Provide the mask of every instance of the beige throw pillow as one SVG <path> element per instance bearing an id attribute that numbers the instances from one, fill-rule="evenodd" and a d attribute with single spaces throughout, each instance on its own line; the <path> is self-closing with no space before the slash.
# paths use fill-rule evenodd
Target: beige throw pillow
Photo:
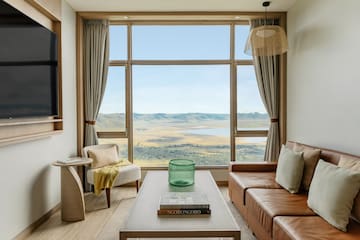
<path id="1" fill-rule="evenodd" d="M 299 152 L 303 152 L 304 165 L 304 169 L 302 179 L 301 187 L 307 191 L 308 191 L 310 186 L 313 175 L 317 164 L 320 158 L 321 149 L 307 149 L 303 146 L 299 144 L 295 143 L 294 150 L 295 151 Z"/>
<path id="2" fill-rule="evenodd" d="M 351 170 L 353 171 L 360 172 L 360 159 L 357 159 L 352 157 L 341 155 L 340 158 L 338 165 L 340 167 L 346 168 Z"/>
<path id="3" fill-rule="evenodd" d="M 341 155 L 340 158 L 340 160 L 338 164 L 339 167 L 347 168 L 347 169 L 360 173 L 360 160 L 359 158 L 355 158 L 348 156 Z M 360 189 L 359 191 L 356 197 L 355 197 L 352 211 L 352 215 L 360 222 Z"/>
<path id="4" fill-rule="evenodd" d="M 113 147 L 105 148 L 93 149 L 88 151 L 89 157 L 93 159 L 93 161 L 91 167 L 93 168 L 97 168 L 117 163 L 119 158 L 118 159 L 118 154 L 116 146 L 111 146 Z"/>
<path id="5" fill-rule="evenodd" d="M 348 230 L 346 228 L 348 223 L 355 196 L 358 192 L 360 187 L 360 174 L 351 171 L 326 162 L 321 159 L 318 163 L 310 186 L 307 204 L 310 208 L 324 219 L 330 224 L 339 229 L 345 232 Z"/>
<path id="6" fill-rule="evenodd" d="M 303 156 L 303 152 L 296 152 L 288 148 L 284 145 L 282 145 L 281 151 L 279 156 L 275 179 L 277 183 L 286 189 L 291 193 L 297 193 L 299 190 L 303 173 L 304 163 Z"/>

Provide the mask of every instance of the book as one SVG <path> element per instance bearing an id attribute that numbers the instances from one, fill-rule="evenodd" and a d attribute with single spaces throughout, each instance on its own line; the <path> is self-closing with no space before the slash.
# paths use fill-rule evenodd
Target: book
<path id="1" fill-rule="evenodd" d="M 73 157 L 75 158 L 70 158 L 63 160 L 57 160 L 58 163 L 67 164 L 81 162 L 85 160 L 83 158 L 79 158 Z"/>
<path id="2" fill-rule="evenodd" d="M 210 205 L 206 195 L 204 193 L 196 192 L 168 192 L 164 194 L 163 194 L 160 199 L 160 210 L 163 209 L 175 209 L 179 210 L 192 209 L 198 209 L 196 210 L 203 209 L 210 209 Z"/>
<path id="3" fill-rule="evenodd" d="M 211 210 L 209 209 L 160 209 L 157 211 L 158 215 L 209 215 L 211 214 Z"/>

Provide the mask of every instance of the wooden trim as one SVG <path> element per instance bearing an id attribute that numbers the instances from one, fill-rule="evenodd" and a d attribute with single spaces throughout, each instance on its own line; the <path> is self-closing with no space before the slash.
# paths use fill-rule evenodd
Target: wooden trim
<path id="1" fill-rule="evenodd" d="M 18 136 L 4 139 L 0 139 L 0 147 L 1 147 L 13 144 L 18 143 L 35 140 L 44 138 L 63 133 L 63 130 L 56 130 L 52 131 L 49 131 L 31 134 Z"/>
<path id="2" fill-rule="evenodd" d="M 0 127 L 9 126 L 26 125 L 40 124 L 45 123 L 49 123 L 62 122 L 62 119 L 53 118 L 53 119 L 46 118 L 44 119 L 38 118 L 40 119 L 27 119 L 29 120 L 23 119 L 18 121 L 4 120 L 0 120 Z"/>
<path id="3" fill-rule="evenodd" d="M 50 30 L 53 30 L 53 24 L 51 20 L 45 15 L 28 2 L 23 0 L 3 0 L 15 8 L 22 12 L 26 15 L 34 20 L 43 26 Z"/>
<path id="4" fill-rule="evenodd" d="M 0 146 L 3 146 L 16 143 L 38 139 L 61 133 L 63 129 L 62 91 L 62 56 L 61 33 L 61 22 L 55 19 L 49 17 L 40 10 L 40 8 L 44 9 L 45 7 L 41 4 L 43 0 L 31 0 L 27 1 L 21 0 L 6 0 L 6 2 L 51 31 L 55 32 L 57 34 L 58 68 L 58 108 L 59 114 L 55 117 L 47 117 L 12 119 L 0 119 Z M 51 3 L 52 9 L 57 10 L 61 13 L 61 0 L 56 0 Z"/>
<path id="5" fill-rule="evenodd" d="M 132 88 L 133 84 L 132 71 L 132 64 L 130 64 L 132 60 L 132 26 L 133 25 L 129 24 L 127 29 L 128 59 L 128 64 L 126 70 L 126 103 L 126 122 L 128 138 L 128 159 L 132 164 L 133 162 L 133 103 L 133 95 Z"/>
<path id="6" fill-rule="evenodd" d="M 84 84 L 83 79 L 84 74 L 83 73 L 83 19 L 78 13 L 76 19 L 76 59 L 77 63 L 76 76 L 77 98 L 76 96 L 77 102 L 77 152 L 80 157 L 82 153 L 82 149 L 84 145 L 84 92 L 83 88 Z"/>
<path id="7" fill-rule="evenodd" d="M 129 62 L 134 65 L 208 65 L 212 64 L 217 65 L 225 64 L 229 64 L 232 62 L 229 60 L 133 60 Z"/>
<path id="8" fill-rule="evenodd" d="M 198 20 L 204 21 L 214 19 L 217 21 L 226 20 L 240 23 L 244 21 L 248 21 L 249 19 L 264 18 L 264 12 L 254 12 L 232 11 L 189 11 L 155 12 L 143 12 L 139 11 L 123 12 L 119 11 L 113 12 L 90 12 L 92 11 L 85 12 L 78 12 L 83 18 L 88 19 L 108 19 L 112 21 L 127 22 L 139 20 L 146 21 L 160 21 L 179 20 L 184 22 L 184 18 L 190 21 L 194 21 Z M 267 12 L 268 17 L 281 17 L 285 12 Z M 123 19 L 126 15 L 127 19 Z M 234 18 L 236 17 L 240 17 L 240 19 Z"/>
<path id="9" fill-rule="evenodd" d="M 100 131 L 102 132 L 97 132 L 97 137 L 100 138 L 127 138 L 128 136 L 126 132 L 110 132 Z"/>
<path id="10" fill-rule="evenodd" d="M 39 11 L 50 19 L 53 20 L 57 21 L 61 21 L 61 0 L 24 0 L 28 2 Z"/>
<path id="11" fill-rule="evenodd" d="M 287 54 L 282 54 L 280 57 L 280 99 L 279 118 L 280 144 L 285 144 L 287 140 Z M 286 13 L 284 13 L 280 18 L 280 25 L 286 32 Z"/>
<path id="12" fill-rule="evenodd" d="M 240 130 L 242 131 L 236 131 L 235 136 L 236 137 L 267 137 L 268 133 L 268 130 L 247 130 L 249 131 L 245 130 Z"/>
<path id="13" fill-rule="evenodd" d="M 225 186 L 223 187 L 228 186 L 228 181 L 216 181 L 217 186 L 221 187 L 223 186 Z"/>
<path id="14" fill-rule="evenodd" d="M 198 60 L 144 60 L 134 60 L 130 61 L 126 60 L 113 60 L 109 62 L 109 66 L 126 66 L 130 64 L 135 65 L 214 65 L 229 64 L 233 63 L 236 65 L 244 65 L 242 66 L 254 65 L 252 60 L 237 60 L 231 57 L 229 58 L 231 59 L 226 59 L 222 60 L 218 59 Z"/>
<path id="15" fill-rule="evenodd" d="M 14 240 L 24 240 L 28 238 L 31 234 L 33 232 L 40 226 L 49 219 L 55 213 L 61 208 L 61 203 L 58 203 L 56 206 L 51 209 L 37 220 L 31 224 L 16 236 L 15 235 Z"/>
<path id="16" fill-rule="evenodd" d="M 128 60 L 113 60 L 109 61 L 109 66 L 127 66 L 128 64 Z"/>
<path id="17" fill-rule="evenodd" d="M 120 230 L 120 240 L 126 240 L 129 238 L 195 238 L 224 237 L 229 237 L 234 239 L 235 240 L 240 240 L 240 236 L 241 234 L 240 230 L 236 231 L 223 231 L 219 230 L 207 231 L 199 231 L 201 230 L 193 231 L 154 231 L 142 231 L 130 230 L 132 231 L 126 230 Z"/>
<path id="18" fill-rule="evenodd" d="M 58 43 L 57 49 L 58 61 L 58 83 L 57 81 L 58 90 L 57 95 L 58 93 L 58 118 L 62 119 L 63 117 L 63 106 L 62 102 L 63 98 L 62 81 L 62 39 L 61 22 L 57 21 L 53 21 L 53 27 L 54 31 L 57 35 Z M 63 130 L 63 121 L 57 121 L 59 122 L 55 122 L 54 127 L 55 130 Z"/>
<path id="19" fill-rule="evenodd" d="M 237 78 L 235 60 L 235 25 L 231 23 L 230 28 L 230 63 L 231 61 L 230 68 L 230 161 L 235 161 L 236 159 L 236 149 L 235 132 L 237 128 L 237 103 L 236 99 L 237 97 Z"/>
<path id="20" fill-rule="evenodd" d="M 189 25 L 205 25 L 203 26 L 210 25 L 228 25 L 234 23 L 238 25 L 244 25 L 245 23 L 248 24 L 248 20 L 238 21 L 240 20 L 214 20 L 204 19 L 200 20 L 192 19 L 185 20 L 181 17 L 183 19 L 179 20 L 180 19 L 174 20 L 122 20 L 110 20 L 111 24 L 120 25 L 127 24 L 131 24 L 135 26 L 138 25 L 182 25 L 180 26 Z"/>
<path id="21" fill-rule="evenodd" d="M 78 12 L 77 15 L 82 24 L 83 19 L 101 19 L 105 18 L 110 20 L 112 24 L 128 25 L 128 60 L 114 60 L 110 61 L 110 66 L 126 66 L 126 131 L 128 138 L 128 153 L 129 161 L 133 162 L 133 122 L 132 115 L 133 111 L 132 106 L 132 82 L 131 69 L 132 65 L 195 65 L 230 64 L 230 92 L 231 138 L 230 144 L 231 148 L 231 160 L 234 161 L 236 155 L 235 148 L 236 143 L 235 141 L 236 137 L 267 137 L 268 130 L 252 131 L 239 131 L 237 128 L 237 109 L 236 96 L 237 90 L 236 75 L 236 68 L 240 65 L 253 65 L 253 60 L 235 60 L 235 43 L 233 39 L 235 35 L 235 25 L 248 24 L 249 19 L 263 18 L 263 12 L 244 12 L 229 11 L 225 12 Z M 168 24 L 175 24 L 179 25 L 184 24 L 191 25 L 202 24 L 200 23 L 215 25 L 230 25 L 231 30 L 230 45 L 230 58 L 223 60 L 216 59 L 212 60 L 132 60 L 132 26 L 139 24 L 145 25 Z M 281 72 L 280 76 L 281 80 L 281 98 L 280 115 L 279 119 L 281 142 L 284 142 L 286 138 L 286 101 L 286 71 L 286 55 L 281 57 Z M 286 27 L 286 12 L 270 12 L 267 16 L 280 18 L 281 26 Z M 99 133 L 99 136 L 120 137 L 126 137 L 125 133 L 107 133 Z M 82 71 L 82 59 L 78 58 L 78 71 Z M 79 49 L 82 45 L 81 41 L 77 39 L 79 43 L 78 48 L 78 53 L 81 57 L 83 53 Z M 79 142 L 83 139 L 78 139 L 78 150 L 81 151 L 82 146 Z M 83 136 L 83 132 L 78 129 L 78 138 Z M 240 19 L 235 19 L 234 16 L 240 16 Z M 78 82 L 81 79 L 78 74 Z M 123 16 L 127 16 L 126 20 Z M 83 122 L 83 118 L 79 121 Z"/>

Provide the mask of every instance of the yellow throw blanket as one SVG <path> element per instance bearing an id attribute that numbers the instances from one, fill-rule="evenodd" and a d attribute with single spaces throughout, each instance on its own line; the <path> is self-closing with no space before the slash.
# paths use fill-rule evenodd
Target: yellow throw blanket
<path id="1" fill-rule="evenodd" d="M 125 166 L 130 165 L 131 163 L 127 161 L 121 161 L 115 164 L 103 167 L 94 170 L 94 191 L 96 195 L 97 195 L 101 194 L 102 190 L 106 188 L 111 188 L 113 185 L 114 181 L 118 175 L 119 173 L 119 168 Z"/>

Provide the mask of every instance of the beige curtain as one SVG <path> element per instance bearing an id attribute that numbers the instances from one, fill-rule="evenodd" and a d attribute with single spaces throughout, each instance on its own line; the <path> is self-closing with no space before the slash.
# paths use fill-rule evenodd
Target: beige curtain
<path id="1" fill-rule="evenodd" d="M 104 93 L 107 79 L 109 56 L 109 24 L 107 20 L 89 20 L 84 22 L 84 100 L 85 118 L 84 141 L 84 145 L 86 146 L 98 144 L 97 135 L 96 136 L 95 125 L 96 121 Z"/>
<path id="2" fill-rule="evenodd" d="M 279 115 L 280 95 L 279 86 L 279 56 L 261 56 L 257 57 L 254 57 L 254 62 L 256 77 L 261 98 L 268 113 L 271 120 L 270 126 L 268 134 L 264 160 L 270 162 L 277 161 L 279 155 L 280 149 Z M 264 20 L 256 19 L 251 21 L 251 28 L 264 24 Z M 277 24 L 277 20 L 270 19 L 266 24 Z"/>

